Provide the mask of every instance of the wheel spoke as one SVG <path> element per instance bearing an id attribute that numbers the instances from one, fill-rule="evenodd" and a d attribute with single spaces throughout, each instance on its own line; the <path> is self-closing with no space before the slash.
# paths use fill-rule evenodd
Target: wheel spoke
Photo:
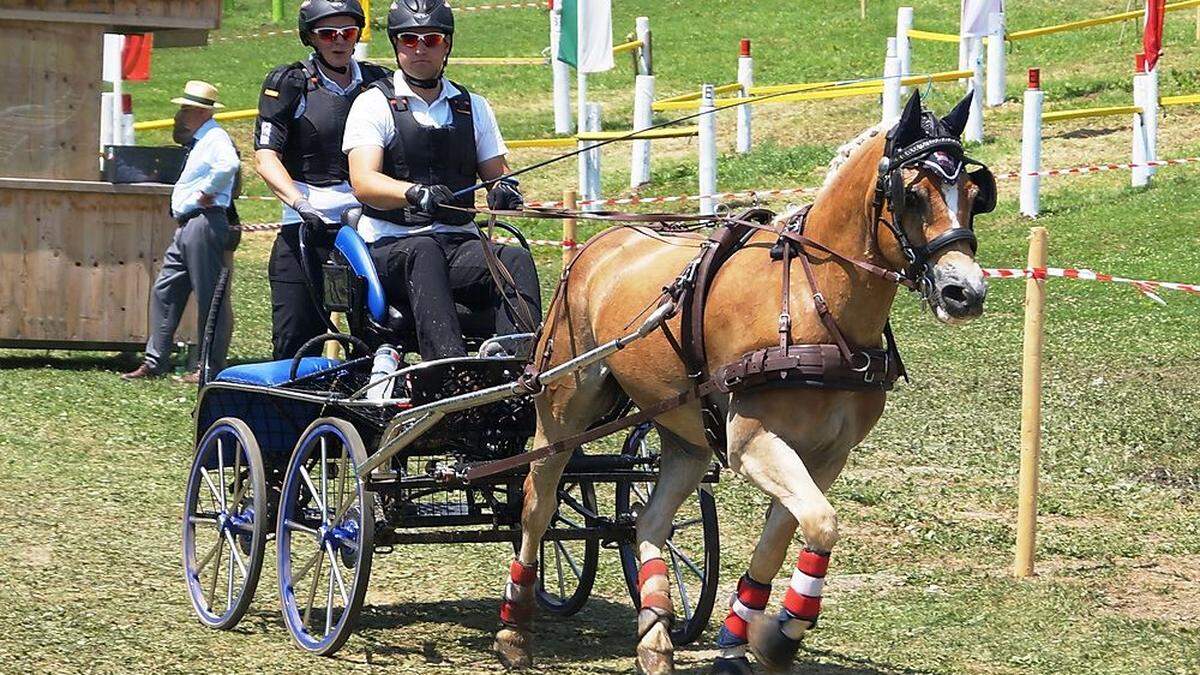
<path id="1" fill-rule="evenodd" d="M 306 626 L 310 625 L 311 612 L 315 601 L 315 595 L 321 574 L 322 563 L 324 558 L 324 552 L 320 547 L 317 551 L 316 564 L 316 569 L 310 586 L 310 590 L 308 600 L 304 614 L 302 624 Z"/>
<path id="2" fill-rule="evenodd" d="M 303 565 L 299 569 L 293 576 L 293 581 L 292 586 L 295 587 L 314 566 L 323 554 L 323 551 L 319 546 L 315 551 L 314 555 Z"/>
<path id="3" fill-rule="evenodd" d="M 226 605 L 226 612 L 232 608 L 233 602 L 234 572 L 234 562 L 236 553 L 231 544 L 230 551 L 231 554 L 227 563 L 227 582 Z"/>
<path id="4" fill-rule="evenodd" d="M 209 591 L 208 598 L 208 607 L 211 612 L 214 600 L 217 583 L 220 576 L 222 553 L 225 543 L 223 538 L 218 538 L 217 545 L 215 569 Z"/>
<path id="5" fill-rule="evenodd" d="M 238 550 L 233 536 L 228 530 L 224 533 L 230 547 L 231 553 L 231 561 L 235 559 L 242 573 L 244 578 L 249 576 L 249 571 Z"/>
<path id="6" fill-rule="evenodd" d="M 673 530 L 678 531 L 702 523 L 703 521 L 702 516 L 681 521 L 673 525 Z"/>
<path id="7" fill-rule="evenodd" d="M 565 492 L 560 493 L 560 503 L 570 505 L 573 510 L 586 517 L 595 517 L 598 515 L 578 501 L 575 497 Z M 560 506 L 560 512 L 562 510 Z"/>
<path id="8" fill-rule="evenodd" d="M 319 492 L 308 474 L 307 469 L 300 467 L 299 473 L 302 479 L 305 483 L 322 513 L 323 519 L 327 511 L 327 510 Z"/>
<path id="9" fill-rule="evenodd" d="M 331 562 L 330 566 L 337 583 L 344 605 L 348 607 L 350 604 L 350 600 L 341 571 L 336 563 L 336 559 L 331 544 L 327 542 L 326 547 Z"/>
<path id="10" fill-rule="evenodd" d="M 321 495 L 320 499 L 322 506 L 322 516 L 323 522 L 328 522 L 331 515 L 325 505 L 329 504 L 328 495 L 328 480 L 327 471 L 328 467 L 327 446 L 327 436 L 322 436 L 320 440 L 321 461 L 320 480 Z"/>
<path id="11" fill-rule="evenodd" d="M 219 474 L 219 483 L 221 487 L 219 493 L 219 499 L 222 510 L 228 513 L 228 507 L 226 502 L 224 474 L 223 441 L 218 434 L 217 441 L 217 450 Z"/>
<path id="12" fill-rule="evenodd" d="M 704 574 L 693 561 L 674 544 L 671 540 L 667 540 L 667 544 L 671 551 L 673 556 L 678 556 L 691 571 L 703 582 L 705 578 Z"/>
<path id="13" fill-rule="evenodd" d="M 649 492 L 644 491 L 644 485 L 635 484 L 631 485 L 632 490 L 642 502 L 643 506 L 648 504 L 650 499 Z"/>
<path id="14" fill-rule="evenodd" d="M 201 466 L 201 475 L 204 479 L 211 493 L 211 497 L 214 501 L 213 506 L 224 511 L 223 500 L 223 492 L 219 494 L 209 475 L 209 470 L 205 469 Z"/>
<path id="15" fill-rule="evenodd" d="M 562 562 L 562 556 L 560 552 L 560 547 L 557 541 L 554 543 L 556 567 L 559 594 L 559 598 L 566 600 L 565 583 Z"/>
<path id="16" fill-rule="evenodd" d="M 189 515 L 188 520 L 190 524 L 194 525 L 205 524 L 214 526 L 218 524 L 218 515 L 214 513 L 196 513 Z"/>
<path id="17" fill-rule="evenodd" d="M 338 464 L 338 480 L 339 484 L 336 496 L 336 503 L 340 505 L 345 498 L 348 467 L 348 456 L 347 443 L 342 443 L 341 451 Z M 337 520 L 331 522 L 338 522 L 343 514 L 337 514 Z"/>
<path id="18" fill-rule="evenodd" d="M 223 540 L 219 538 L 212 547 L 198 563 L 196 569 L 197 579 L 202 573 L 204 568 L 213 558 L 218 552 L 219 548 L 222 544 Z"/>
<path id="19" fill-rule="evenodd" d="M 334 568 L 336 568 L 336 563 L 331 554 L 330 559 L 330 570 L 327 585 L 325 627 L 324 634 L 327 635 L 331 632 L 332 628 L 333 599 L 334 589 Z"/>
<path id="20" fill-rule="evenodd" d="M 233 478 L 236 488 L 233 493 L 231 510 L 237 510 L 244 495 L 244 490 L 249 480 L 244 480 L 241 474 L 241 464 L 242 450 L 239 443 L 235 447 L 235 463 L 233 471 Z"/>
<path id="21" fill-rule="evenodd" d="M 682 604 L 683 604 L 685 621 L 691 618 L 692 614 L 692 609 L 686 586 L 683 579 L 675 552 L 672 546 L 671 552 L 672 566 Z"/>
<path id="22" fill-rule="evenodd" d="M 556 514 L 556 518 L 560 521 L 568 525 L 573 528 L 578 529 L 582 529 L 582 526 L 576 522 L 564 516 L 560 512 Z"/>
<path id="23" fill-rule="evenodd" d="M 317 530 L 301 524 L 291 519 L 285 519 L 285 526 L 290 529 L 308 534 L 315 537 L 320 536 Z"/>
<path id="24" fill-rule="evenodd" d="M 580 568 L 562 542 L 556 540 L 554 543 L 556 547 L 566 559 L 577 579 L 581 579 L 583 575 Z"/>

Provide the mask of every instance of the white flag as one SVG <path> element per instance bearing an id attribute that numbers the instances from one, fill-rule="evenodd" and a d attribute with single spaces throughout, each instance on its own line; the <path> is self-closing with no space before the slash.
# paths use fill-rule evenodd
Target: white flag
<path id="1" fill-rule="evenodd" d="M 960 20 L 960 37 L 969 37 L 984 36 L 988 34 L 988 20 L 991 13 L 1004 13 L 1004 0 L 962 0 Z"/>
<path id="2" fill-rule="evenodd" d="M 611 16 L 611 0 L 562 0 L 562 29 L 557 58 L 574 66 L 582 73 L 603 72 L 614 68 Z"/>

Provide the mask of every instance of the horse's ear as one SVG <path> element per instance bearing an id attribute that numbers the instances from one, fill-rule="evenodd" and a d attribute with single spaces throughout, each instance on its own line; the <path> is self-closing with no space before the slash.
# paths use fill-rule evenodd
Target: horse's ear
<path id="1" fill-rule="evenodd" d="M 953 108 L 949 114 L 942 118 L 942 124 L 951 135 L 956 138 L 960 138 L 969 118 L 972 99 L 976 93 L 972 90 Z"/>
<path id="2" fill-rule="evenodd" d="M 924 133 L 921 126 L 921 118 L 922 112 L 919 92 L 914 91 L 901 114 L 893 135 L 895 147 L 899 148 L 907 146 L 923 137 Z"/>

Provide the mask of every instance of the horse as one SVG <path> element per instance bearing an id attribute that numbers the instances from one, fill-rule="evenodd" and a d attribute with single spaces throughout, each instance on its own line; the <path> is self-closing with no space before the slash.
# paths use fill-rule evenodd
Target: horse
<path id="1" fill-rule="evenodd" d="M 987 286 L 975 256 L 974 216 L 994 208 L 995 184 L 985 166 L 971 172 L 959 138 L 969 115 L 970 94 L 942 118 L 922 109 L 919 93 L 909 100 L 894 128 L 872 127 L 841 148 L 809 210 L 765 225 L 748 224 L 743 241 L 713 273 L 701 310 L 702 329 L 690 339 L 703 341 L 703 369 L 710 378 L 726 364 L 746 363 L 772 345 L 826 345 L 824 354 L 853 362 L 830 365 L 841 372 L 865 372 L 876 354 L 892 355 L 894 349 L 880 350 L 898 281 L 918 292 L 940 322 L 959 325 L 981 315 Z M 694 399 L 655 418 L 663 448 L 657 486 L 636 521 L 641 607 L 638 614 L 637 667 L 652 674 L 674 671 L 670 631 L 673 609 L 662 551 L 676 510 L 696 488 L 712 462 L 714 438 L 722 436 L 726 465 L 771 497 L 764 526 L 717 639 L 720 650 L 713 672 L 751 672 L 747 651 L 769 669 L 784 669 L 793 661 L 805 631 L 816 623 L 828 561 L 839 536 L 835 511 L 824 495 L 846 463 L 850 450 L 863 440 L 883 413 L 887 386 L 825 387 L 778 382 L 714 393 L 718 414 L 715 434 L 705 430 L 702 401 Z M 712 243 L 700 235 L 629 226 L 610 228 L 590 239 L 565 273 L 536 346 L 546 368 L 619 336 L 685 272 Z M 659 331 L 633 342 L 600 363 L 546 388 L 537 398 L 536 447 L 582 433 L 627 396 L 641 409 L 688 391 L 706 378 L 689 373 L 675 336 L 686 335 L 685 317 L 675 316 Z M 504 666 L 521 669 L 532 665 L 532 616 L 539 546 L 556 507 L 556 488 L 570 453 L 560 453 L 533 463 L 524 484 L 521 545 L 505 588 L 494 648 Z M 804 544 L 778 616 L 765 614 L 770 587 L 799 528 Z"/>

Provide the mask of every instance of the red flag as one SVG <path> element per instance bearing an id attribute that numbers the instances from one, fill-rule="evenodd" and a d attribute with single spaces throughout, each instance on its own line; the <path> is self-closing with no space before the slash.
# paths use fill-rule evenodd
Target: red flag
<path id="1" fill-rule="evenodd" d="M 1161 53 L 1165 10 L 1165 0 L 1146 0 L 1146 17 L 1143 42 L 1146 72 L 1153 70 Z"/>
<path id="2" fill-rule="evenodd" d="M 122 79 L 129 81 L 142 81 L 150 79 L 150 68 L 153 39 L 153 33 L 131 34 L 125 36 L 124 48 L 122 52 Z"/>

